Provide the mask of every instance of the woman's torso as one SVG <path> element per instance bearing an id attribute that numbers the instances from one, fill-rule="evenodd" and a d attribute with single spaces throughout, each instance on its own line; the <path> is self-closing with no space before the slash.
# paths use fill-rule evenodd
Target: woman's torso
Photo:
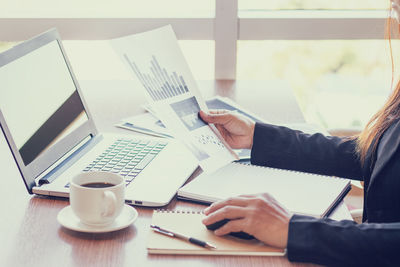
<path id="1" fill-rule="evenodd" d="M 368 152 L 364 168 L 364 221 L 373 222 L 400 222 L 400 150 L 399 146 L 400 142 L 400 120 L 396 120 L 385 132 L 380 139 L 375 153 Z"/>

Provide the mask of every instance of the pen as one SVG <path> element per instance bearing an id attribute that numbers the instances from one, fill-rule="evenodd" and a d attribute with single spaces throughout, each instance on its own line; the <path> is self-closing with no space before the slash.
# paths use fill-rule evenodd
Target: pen
<path id="1" fill-rule="evenodd" d="M 175 237 L 189 242 L 206 248 L 216 249 L 217 247 L 214 245 L 208 242 L 204 241 L 191 237 L 181 234 L 170 231 L 162 228 L 153 224 L 149 226 L 153 229 L 153 230 L 157 232 L 171 237 Z"/>

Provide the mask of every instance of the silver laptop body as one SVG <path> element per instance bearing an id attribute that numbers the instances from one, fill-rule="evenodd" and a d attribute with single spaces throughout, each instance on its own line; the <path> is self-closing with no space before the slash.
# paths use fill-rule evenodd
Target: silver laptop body
<path id="1" fill-rule="evenodd" d="M 27 189 L 30 194 L 65 197 L 69 197 L 69 180 L 79 172 L 97 170 L 119 173 L 127 180 L 126 203 L 144 206 L 163 206 L 169 203 L 179 189 L 198 166 L 197 159 L 177 140 L 155 138 L 131 135 L 101 134 L 97 131 L 65 53 L 58 32 L 53 29 L 0 54 L 0 125 L 8 143 Z"/>

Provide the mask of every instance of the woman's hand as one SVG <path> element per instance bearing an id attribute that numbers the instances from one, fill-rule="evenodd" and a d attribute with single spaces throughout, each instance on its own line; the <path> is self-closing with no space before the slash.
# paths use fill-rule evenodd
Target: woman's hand
<path id="1" fill-rule="evenodd" d="M 213 233 L 219 236 L 227 234 L 231 232 L 238 232 L 242 231 L 252 235 L 259 240 L 268 245 L 280 248 L 286 248 L 287 244 L 289 223 L 292 214 L 288 211 L 271 196 L 268 193 L 256 195 L 245 195 L 228 199 L 223 201 L 217 202 L 208 207 L 204 211 L 207 216 L 202 222 L 206 225 L 211 224 L 224 219 L 229 219 L 231 220 Z"/>
<path id="2" fill-rule="evenodd" d="M 242 148 L 252 149 L 254 130 L 255 126 L 255 122 L 240 114 L 235 112 L 231 112 L 226 110 L 214 110 L 207 113 L 200 111 L 200 116 L 205 122 L 209 123 L 213 123 L 219 131 L 226 142 L 233 148 L 237 149 Z"/>

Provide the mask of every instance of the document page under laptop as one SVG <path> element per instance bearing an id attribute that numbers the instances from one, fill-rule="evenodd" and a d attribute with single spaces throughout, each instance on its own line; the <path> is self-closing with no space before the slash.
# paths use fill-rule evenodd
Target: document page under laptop
<path id="1" fill-rule="evenodd" d="M 166 26 L 155 30 L 112 40 L 111 45 L 130 70 L 133 76 L 138 78 L 143 87 L 147 100 L 154 109 L 165 126 L 178 138 L 183 141 L 197 158 L 202 169 L 207 172 L 215 170 L 239 158 L 220 135 L 214 125 L 209 126 L 198 117 L 199 109 L 207 111 L 207 107 L 199 91 L 196 83 L 180 48 L 171 26 Z"/>

